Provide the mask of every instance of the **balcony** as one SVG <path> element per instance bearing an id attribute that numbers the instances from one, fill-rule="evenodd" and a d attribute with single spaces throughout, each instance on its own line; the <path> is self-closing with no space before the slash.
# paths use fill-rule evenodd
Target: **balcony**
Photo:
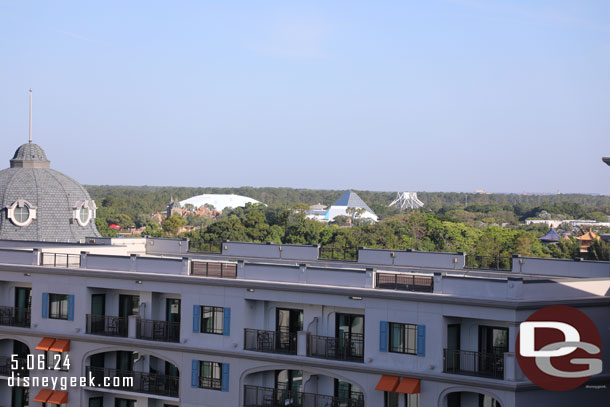
<path id="1" fill-rule="evenodd" d="M 29 328 L 31 319 L 31 308 L 22 308 L 12 307 L 0 306 L 0 325 L 9 326 L 21 327 L 25 327 Z"/>
<path id="2" fill-rule="evenodd" d="M 392 273 L 376 273 L 376 288 L 383 289 L 387 289 L 403 291 L 426 292 L 433 292 L 434 288 L 432 276 L 428 276 Z"/>
<path id="3" fill-rule="evenodd" d="M 504 353 L 490 353 L 478 352 L 450 349 L 444 349 L 444 362 L 443 371 L 447 373 L 494 378 L 497 379 L 504 379 Z"/>
<path id="4" fill-rule="evenodd" d="M 244 335 L 244 349 L 247 350 L 262 352 L 288 354 L 297 355 L 297 333 L 286 331 L 274 331 L 250 329 L 246 328 Z"/>
<path id="5" fill-rule="evenodd" d="M 142 319 L 138 318 L 136 324 L 136 338 L 155 341 L 179 343 L 180 339 L 180 322 L 173 322 L 154 320 Z"/>
<path id="6" fill-rule="evenodd" d="M 24 358 L 17 358 L 17 369 L 13 371 L 11 367 L 12 367 L 12 361 L 10 356 L 0 356 L 0 376 L 5 376 L 10 377 L 14 372 L 16 377 L 17 376 L 21 377 L 25 376 L 29 376 L 29 372 L 27 369 L 27 360 Z"/>
<path id="7" fill-rule="evenodd" d="M 299 392 L 288 390 L 246 385 L 244 388 L 244 407 L 282 407 L 286 406 L 301 407 L 307 406 L 342 407 L 364 407 L 364 398 L 362 393 L 352 393 L 351 398 L 341 398 L 325 395 L 310 393 Z"/>
<path id="8" fill-rule="evenodd" d="M 94 367 L 88 366 L 86 369 L 87 377 L 90 372 L 95 381 L 97 388 L 128 391 L 175 398 L 179 398 L 179 377 L 149 373 L 132 371 L 126 371 L 108 368 Z M 111 386 L 104 386 L 104 378 L 110 378 Z M 114 380 L 114 378 L 122 378 L 119 380 Z M 125 380 L 125 378 L 132 378 L 130 379 Z"/>
<path id="9" fill-rule="evenodd" d="M 363 363 L 364 359 L 364 336 L 361 334 L 353 334 L 341 338 L 320 336 L 314 335 L 309 335 L 308 352 L 308 356 L 329 359 L 357 362 Z"/>
<path id="10" fill-rule="evenodd" d="M 87 314 L 86 319 L 86 334 L 109 336 L 128 337 L 128 326 L 126 318 L 118 317 L 114 316 L 96 315 Z"/>

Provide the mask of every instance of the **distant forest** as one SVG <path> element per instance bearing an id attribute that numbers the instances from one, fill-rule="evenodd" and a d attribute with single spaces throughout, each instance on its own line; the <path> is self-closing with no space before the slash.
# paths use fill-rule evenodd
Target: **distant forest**
<path id="1" fill-rule="evenodd" d="M 323 190 L 263 187 L 213 188 L 133 186 L 85 186 L 97 204 L 113 215 L 122 214 L 127 215 L 137 226 L 146 224 L 145 218 L 155 212 L 163 212 L 172 197 L 179 200 L 202 194 L 235 194 L 250 197 L 266 204 L 271 207 L 293 207 L 299 204 L 313 205 L 319 203 L 330 206 L 345 190 Z M 540 211 L 545 210 L 550 213 L 579 219 L 594 218 L 610 214 L 610 196 L 602 196 L 579 194 L 534 195 L 508 194 L 486 194 L 447 192 L 418 192 L 418 197 L 425 203 L 424 212 L 444 213 L 461 207 L 470 212 L 492 212 L 505 211 L 512 212 L 518 220 L 536 216 Z M 381 219 L 398 214 L 399 210 L 387 207 L 396 196 L 396 192 L 382 192 L 354 190 L 371 208 Z M 225 208 L 215 208 L 221 210 Z"/>
<path id="2" fill-rule="evenodd" d="M 337 250 L 344 259 L 354 255 L 354 248 L 363 246 L 372 248 L 411 249 L 425 251 L 464 251 L 468 253 L 467 261 L 470 267 L 509 267 L 511 255 L 564 258 L 584 257 L 596 260 L 607 260 L 610 255 L 610 246 L 602 241 L 594 242 L 587 253 L 580 252 L 580 242 L 573 237 L 581 232 L 568 226 L 564 231 L 573 235 L 555 244 L 544 245 L 538 238 L 549 231 L 546 225 L 523 225 L 526 218 L 585 219 L 608 221 L 610 213 L 610 197 L 574 194 L 562 195 L 477 194 L 423 192 L 418 194 L 426 207 L 402 213 L 399 209 L 388 206 L 395 197 L 395 193 L 386 192 L 356 191 L 361 197 L 380 217 L 380 223 L 369 224 L 359 219 L 338 219 L 328 224 L 308 219 L 304 211 L 310 205 L 319 203 L 330 205 L 345 191 L 278 188 L 203 188 L 88 186 L 88 191 L 98 204 L 96 224 L 104 237 L 117 234 L 108 225 L 145 227 L 145 235 L 189 238 L 191 250 L 217 251 L 223 240 L 304 244 L 320 244 L 334 256 Z M 175 215 L 161 221 L 151 219 L 151 213 L 160 212 L 165 216 L 165 209 L 171 198 L 181 200 L 204 193 L 218 193 L 243 195 L 265 202 L 267 206 L 257 204 L 225 211 L 214 219 L 190 215 L 185 218 Z M 596 232 L 607 232 L 608 228 L 598 227 Z"/>

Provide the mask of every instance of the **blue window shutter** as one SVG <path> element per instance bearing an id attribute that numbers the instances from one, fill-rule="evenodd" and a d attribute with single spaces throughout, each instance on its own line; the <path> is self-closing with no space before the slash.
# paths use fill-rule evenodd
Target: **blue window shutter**
<path id="1" fill-rule="evenodd" d="M 74 314 L 75 296 L 73 295 L 68 295 L 68 320 L 73 321 L 74 319 Z"/>
<path id="2" fill-rule="evenodd" d="M 200 305 L 194 305 L 193 308 L 193 332 L 200 333 L 201 307 Z"/>
<path id="3" fill-rule="evenodd" d="M 417 356 L 425 356 L 425 325 L 418 325 L 417 328 Z"/>
<path id="4" fill-rule="evenodd" d="M 222 363 L 222 391 L 224 392 L 228 392 L 229 390 L 229 364 L 227 363 Z"/>
<path id="5" fill-rule="evenodd" d="M 230 334 L 230 329 L 231 309 L 229 308 L 224 308 L 224 313 L 223 311 L 224 316 L 223 325 L 223 335 L 225 336 L 229 336 Z"/>
<path id="6" fill-rule="evenodd" d="M 197 360 L 192 360 L 192 387 L 198 387 L 199 381 L 199 366 L 200 362 Z"/>
<path id="7" fill-rule="evenodd" d="M 48 318 L 48 311 L 49 301 L 49 297 L 48 293 L 42 293 L 42 318 Z"/>
<path id="8" fill-rule="evenodd" d="M 379 345 L 380 352 L 387 352 L 388 350 L 388 325 L 389 325 L 387 321 L 380 321 L 380 347 Z"/>

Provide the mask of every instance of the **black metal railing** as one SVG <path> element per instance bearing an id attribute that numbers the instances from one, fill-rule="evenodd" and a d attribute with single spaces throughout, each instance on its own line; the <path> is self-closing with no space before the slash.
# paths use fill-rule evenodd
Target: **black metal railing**
<path id="1" fill-rule="evenodd" d="M 358 248 L 354 247 L 332 247 L 321 247 L 319 250 L 319 259 L 332 260 L 357 261 L 358 257 Z"/>
<path id="2" fill-rule="evenodd" d="M 0 356 L 0 376 L 12 376 L 14 373 L 14 376 L 19 377 L 29 376 L 29 371 L 27 368 L 27 358 L 15 358 L 16 362 L 16 369 L 13 369 L 14 365 L 13 359 L 9 356 Z"/>
<path id="3" fill-rule="evenodd" d="M 480 269 L 497 270 L 512 270 L 512 258 L 507 256 L 486 256 L 466 255 L 465 264 L 466 268 Z"/>
<path id="4" fill-rule="evenodd" d="M 138 318 L 136 328 L 136 338 L 148 340 L 168 342 L 180 342 L 180 322 L 173 322 L 154 320 L 142 319 Z"/>
<path id="5" fill-rule="evenodd" d="M 219 253 L 221 253 L 222 249 L 222 241 L 213 241 L 193 240 L 189 240 L 189 251 L 196 252 Z"/>
<path id="6" fill-rule="evenodd" d="M 244 349 L 249 350 L 263 352 L 275 353 L 296 354 L 297 352 L 297 333 L 286 330 L 273 331 L 252 329 L 245 328 L 244 333 Z"/>
<path id="7" fill-rule="evenodd" d="M 41 255 L 41 266 L 65 267 L 68 268 L 80 268 L 80 255 L 78 254 L 57 253 L 43 252 Z"/>
<path id="8" fill-rule="evenodd" d="M 218 378 L 206 377 L 199 377 L 198 380 L 198 384 L 199 388 L 211 389 L 216 390 L 221 390 L 222 388 L 222 380 Z"/>
<path id="9" fill-rule="evenodd" d="M 248 385 L 244 385 L 244 407 L 286 407 L 284 406 L 299 407 L 311 406 L 314 407 L 364 407 L 364 398 L 362 393 L 353 392 L 350 398 L 342 398 L 326 395 L 311 393 L 300 392 L 287 389 L 277 388 L 271 388 Z"/>
<path id="10" fill-rule="evenodd" d="M 230 278 L 234 279 L 237 278 L 237 264 L 235 263 L 209 262 L 197 261 L 191 261 L 191 275 L 200 276 L 223 278 Z"/>
<path id="11" fill-rule="evenodd" d="M 352 334 L 341 338 L 313 335 L 309 335 L 308 352 L 308 356 L 347 361 L 360 362 L 364 362 L 364 335 L 360 334 Z"/>
<path id="12" fill-rule="evenodd" d="M 86 333 L 96 335 L 111 336 L 128 337 L 128 323 L 126 318 L 114 316 L 96 315 L 86 314 Z"/>
<path id="13" fill-rule="evenodd" d="M 378 273 L 376 275 L 376 288 L 385 289 L 389 289 L 405 291 L 428 292 L 433 292 L 434 288 L 434 281 L 432 276 L 412 275 L 408 274 L 390 273 Z"/>
<path id="14" fill-rule="evenodd" d="M 0 325 L 8 326 L 23 327 L 30 327 L 31 321 L 31 308 L 26 308 L 12 307 L 0 306 Z"/>
<path id="15" fill-rule="evenodd" d="M 479 352 L 449 349 L 444 349 L 444 372 L 457 374 L 488 377 L 499 379 L 504 379 L 504 353 L 495 353 Z"/>
<path id="16" fill-rule="evenodd" d="M 87 366 L 86 370 L 87 376 L 91 375 L 94 379 L 96 387 L 98 387 L 136 392 L 176 398 L 179 397 L 179 377 L 175 376 L 170 376 L 152 373 L 129 371 L 108 368 Z"/>

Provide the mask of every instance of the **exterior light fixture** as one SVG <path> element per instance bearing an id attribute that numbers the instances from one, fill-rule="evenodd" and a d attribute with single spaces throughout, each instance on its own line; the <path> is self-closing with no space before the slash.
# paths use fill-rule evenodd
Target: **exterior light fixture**
<path id="1" fill-rule="evenodd" d="M 142 284 L 142 280 L 136 280 L 135 283 L 138 284 Z"/>
<path id="2" fill-rule="evenodd" d="M 31 276 L 31 273 L 24 273 L 24 276 L 28 276 L 27 277 Z"/>
<path id="3" fill-rule="evenodd" d="M 247 292 L 253 292 L 256 290 L 252 288 L 247 288 Z"/>
<path id="4" fill-rule="evenodd" d="M 350 296 L 349 299 L 354 300 L 361 300 L 364 298 L 357 296 Z"/>

